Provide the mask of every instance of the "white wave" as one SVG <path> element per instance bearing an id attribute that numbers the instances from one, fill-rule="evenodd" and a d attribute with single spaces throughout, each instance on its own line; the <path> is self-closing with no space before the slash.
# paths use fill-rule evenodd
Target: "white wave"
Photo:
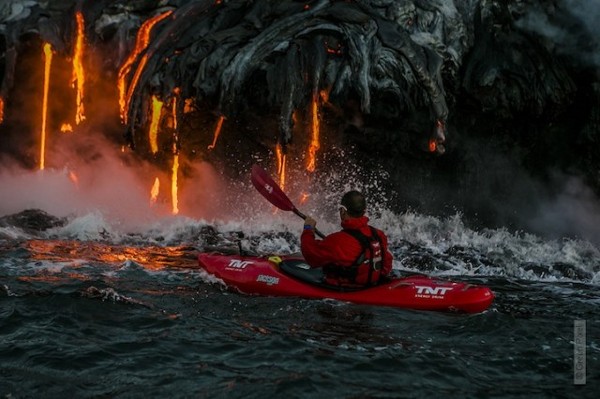
<path id="1" fill-rule="evenodd" d="M 497 274 L 502 269 L 502 274 L 531 279 L 535 274 L 522 268 L 523 264 L 535 264 L 550 265 L 558 263 L 569 264 L 593 275 L 592 281 L 597 281 L 600 265 L 600 252 L 596 246 L 586 240 L 568 239 L 554 240 L 544 239 L 536 235 L 522 232 L 509 232 L 506 228 L 475 230 L 466 227 L 459 214 L 446 218 L 438 218 L 409 212 L 399 215 L 389 212 L 383 212 L 380 218 L 371 222 L 387 232 L 391 246 L 401 241 L 407 241 L 412 244 L 421 246 L 429 250 L 434 254 L 441 255 L 453 247 L 463 247 L 484 257 L 498 267 L 485 268 L 491 274 Z M 455 265 L 458 272 L 462 274 L 472 274 L 472 270 L 464 265 Z"/>
<path id="2" fill-rule="evenodd" d="M 0 239 L 15 240 L 24 239 L 28 239 L 32 237 L 21 230 L 22 229 L 12 226 L 8 226 L 6 227 L 0 227 Z"/>
<path id="3" fill-rule="evenodd" d="M 104 240 L 118 236 L 111 225 L 100 211 L 94 211 L 82 216 L 74 217 L 64 226 L 50 229 L 46 232 L 47 237 L 51 238 L 74 239 L 83 241 Z"/>

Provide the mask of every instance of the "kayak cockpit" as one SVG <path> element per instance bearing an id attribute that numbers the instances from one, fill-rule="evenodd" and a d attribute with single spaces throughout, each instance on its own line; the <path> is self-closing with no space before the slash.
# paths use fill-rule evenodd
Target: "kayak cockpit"
<path id="1" fill-rule="evenodd" d="M 295 279 L 317 287 L 340 292 L 351 292 L 363 290 L 368 287 L 357 287 L 339 286 L 326 283 L 324 274 L 322 268 L 312 268 L 302 259 L 286 259 L 278 263 L 281 272 Z"/>

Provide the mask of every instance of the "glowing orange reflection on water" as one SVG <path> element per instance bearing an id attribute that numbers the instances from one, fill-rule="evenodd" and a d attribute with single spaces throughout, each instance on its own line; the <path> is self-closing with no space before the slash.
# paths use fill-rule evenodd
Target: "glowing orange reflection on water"
<path id="1" fill-rule="evenodd" d="M 198 263 L 196 257 L 196 249 L 188 246 L 173 246 L 169 247 L 147 246 L 139 247 L 129 246 L 111 245 L 94 242 L 68 241 L 57 240 L 33 240 L 25 242 L 24 246 L 29 252 L 33 261 L 67 262 L 70 269 L 87 266 L 96 262 L 115 267 L 122 267 L 124 262 L 132 261 L 144 268 L 150 270 L 162 270 L 172 268 L 177 269 L 181 268 L 188 269 L 198 268 Z M 76 276 L 76 272 L 69 272 Z M 45 275 L 38 277 L 44 279 Z"/>

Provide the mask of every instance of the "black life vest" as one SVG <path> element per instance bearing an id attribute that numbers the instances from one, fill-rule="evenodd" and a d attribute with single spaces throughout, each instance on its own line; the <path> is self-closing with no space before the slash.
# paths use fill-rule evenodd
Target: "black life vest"
<path id="1" fill-rule="evenodd" d="M 376 271 L 381 271 L 383 267 L 383 243 L 377 232 L 373 227 L 369 226 L 371 230 L 371 237 L 367 236 L 358 230 L 352 229 L 341 230 L 353 237 L 361 244 L 362 250 L 351 266 L 329 265 L 324 267 L 324 272 L 334 274 L 339 277 L 347 280 L 353 284 L 357 284 L 356 279 L 360 267 L 368 267 L 368 277 L 366 286 L 373 285 L 379 281 L 373 281 L 373 273 Z"/>

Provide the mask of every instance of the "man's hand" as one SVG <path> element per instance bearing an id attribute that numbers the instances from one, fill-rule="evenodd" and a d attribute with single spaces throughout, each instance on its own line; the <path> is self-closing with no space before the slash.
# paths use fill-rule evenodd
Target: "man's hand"
<path id="1" fill-rule="evenodd" d="M 317 222 L 312 217 L 308 216 L 304 219 L 304 226 L 312 226 L 310 227 L 314 230 L 316 226 Z"/>

